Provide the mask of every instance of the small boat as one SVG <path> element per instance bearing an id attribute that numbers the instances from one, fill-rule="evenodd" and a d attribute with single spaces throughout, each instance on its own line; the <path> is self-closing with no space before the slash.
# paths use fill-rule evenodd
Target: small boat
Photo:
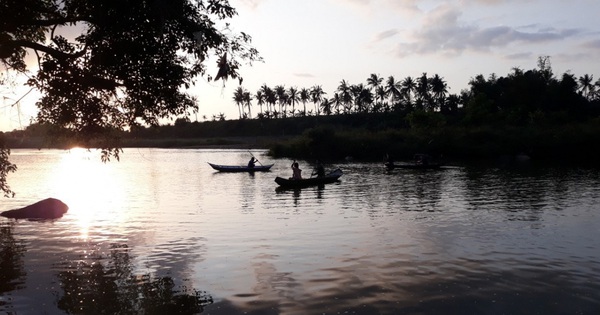
<path id="1" fill-rule="evenodd" d="M 406 169 L 440 169 L 442 165 L 438 164 L 422 164 L 412 163 L 394 164 L 386 163 L 385 166 L 386 168 L 391 169 L 399 168 Z"/>
<path id="2" fill-rule="evenodd" d="M 214 169 L 221 172 L 263 172 L 271 170 L 269 169 L 275 164 L 265 165 L 255 165 L 254 167 L 250 167 L 246 165 L 241 166 L 237 165 L 221 165 L 215 164 L 208 162 L 209 165 Z"/>
<path id="3" fill-rule="evenodd" d="M 336 169 L 322 177 L 315 177 L 299 179 L 295 179 L 278 177 L 275 178 L 275 182 L 282 188 L 299 188 L 320 185 L 336 182 L 341 177 L 343 173 L 340 169 Z"/>
<path id="4" fill-rule="evenodd" d="M 435 163 L 431 161 L 432 159 L 430 155 L 424 154 L 414 154 L 414 161 L 410 163 L 404 163 L 396 164 L 392 161 L 387 162 L 384 164 L 387 169 L 401 168 L 404 169 L 440 169 L 441 167 L 440 163 Z"/>

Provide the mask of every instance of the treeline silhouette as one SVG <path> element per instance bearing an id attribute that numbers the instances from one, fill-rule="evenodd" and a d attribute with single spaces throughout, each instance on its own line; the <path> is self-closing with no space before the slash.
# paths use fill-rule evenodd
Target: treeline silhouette
<path id="1" fill-rule="evenodd" d="M 203 122 L 193 122 L 187 117 L 176 119 L 172 125 L 139 128 L 119 135 L 124 146 L 194 147 L 212 145 L 244 143 L 250 137 L 272 138 L 271 142 L 264 142 L 274 156 L 339 159 L 349 156 L 360 159 L 376 160 L 389 153 L 401 158 L 420 152 L 452 158 L 482 158 L 523 153 L 539 159 L 557 159 L 561 161 L 580 161 L 593 159 L 586 149 L 600 142 L 600 80 L 593 82 L 593 76 L 588 74 L 579 77 L 570 73 L 564 73 L 558 77 L 553 74 L 548 57 L 539 57 L 537 69 L 525 70 L 514 68 L 506 76 L 478 75 L 469 80 L 469 87 L 458 94 L 448 94 L 445 81 L 438 74 L 430 77 L 425 73 L 415 79 L 409 77 L 397 82 L 391 75 L 383 85 L 383 77 L 372 74 L 366 84 L 350 85 L 343 79 L 331 98 L 318 86 L 308 89 L 285 88 L 280 85 L 272 89 L 264 84 L 254 96 L 241 86 L 235 91 L 233 101 L 239 106 L 240 120 L 228 120 L 221 114 Z M 13 137 L 24 139 L 35 134 L 48 133 L 48 126 L 33 125 Z M 254 100 L 259 109 L 254 119 L 250 119 Z M 243 140 L 228 140 L 237 137 Z"/>

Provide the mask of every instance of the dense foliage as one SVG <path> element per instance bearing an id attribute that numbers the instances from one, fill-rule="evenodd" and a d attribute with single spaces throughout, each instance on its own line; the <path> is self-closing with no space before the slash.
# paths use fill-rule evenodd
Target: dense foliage
<path id="1" fill-rule="evenodd" d="M 260 59 L 257 51 L 250 46 L 251 38 L 246 33 L 234 34 L 229 31 L 227 20 L 236 15 L 236 10 L 225 0 L 158 0 L 152 1 L 130 0 L 3 0 L 0 4 L 0 65 L 7 71 L 21 72 L 30 77 L 27 84 L 41 92 L 42 97 L 36 104 L 40 111 L 35 121 L 52 125 L 85 143 L 92 140 L 104 149 L 105 157 L 118 156 L 119 150 L 113 132 L 139 125 L 157 125 L 160 118 L 171 117 L 197 110 L 197 102 L 184 91 L 193 85 L 197 76 L 204 76 L 209 80 L 239 78 L 237 71 L 241 61 L 253 62 Z M 37 65 L 26 64 L 27 53 L 34 53 Z M 209 68 L 205 62 L 212 56 L 218 57 L 218 64 Z M 1 172 L 0 178 L 4 179 L 6 172 Z"/>

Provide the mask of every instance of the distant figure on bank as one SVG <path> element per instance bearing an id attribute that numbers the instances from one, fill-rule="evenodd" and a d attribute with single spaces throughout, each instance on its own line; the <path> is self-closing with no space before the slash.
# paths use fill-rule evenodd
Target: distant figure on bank
<path id="1" fill-rule="evenodd" d="M 258 160 L 253 157 L 252 156 L 248 163 L 248 167 L 250 168 L 254 168 L 255 166 L 255 164 Z"/>
<path id="2" fill-rule="evenodd" d="M 317 177 L 324 177 L 325 175 L 325 171 L 323 166 L 320 160 L 317 160 L 315 169 L 315 173 L 313 173 L 317 175 Z"/>
<path id="3" fill-rule="evenodd" d="M 294 161 L 291 166 L 293 172 L 292 177 L 291 179 L 295 179 L 297 180 L 302 179 L 301 172 L 303 171 L 299 168 L 299 164 L 294 159 Z"/>

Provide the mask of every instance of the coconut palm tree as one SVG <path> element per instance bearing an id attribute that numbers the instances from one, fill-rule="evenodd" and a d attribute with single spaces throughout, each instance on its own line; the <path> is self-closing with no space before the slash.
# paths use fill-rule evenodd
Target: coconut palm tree
<path id="1" fill-rule="evenodd" d="M 260 110 L 259 114 L 263 115 L 263 105 L 264 105 L 266 101 L 266 97 L 262 90 L 260 88 L 255 94 L 255 98 L 257 102 L 257 105 L 259 105 L 259 110 Z"/>
<path id="2" fill-rule="evenodd" d="M 595 82 L 594 87 L 595 85 L 595 91 L 596 91 L 594 99 L 596 100 L 600 100 L 600 79 L 599 79 Z"/>
<path id="3" fill-rule="evenodd" d="M 376 105 L 376 108 L 378 109 L 385 108 L 385 110 L 389 110 L 389 106 L 387 106 L 387 102 L 384 106 L 384 101 L 387 95 L 385 87 L 382 85 L 381 85 L 377 87 L 375 93 L 376 98 L 380 100 L 379 101 Z M 379 110 L 375 110 L 378 111 L 380 111 Z"/>
<path id="4" fill-rule="evenodd" d="M 239 86 L 235 89 L 233 99 L 236 104 L 238 107 L 239 115 L 239 119 L 242 119 L 242 107 L 244 104 L 244 93 L 245 91 L 243 87 L 241 86 Z"/>
<path id="5" fill-rule="evenodd" d="M 417 80 L 417 87 L 416 91 L 417 101 L 417 107 L 421 109 L 429 109 L 431 106 L 431 98 L 430 89 L 431 91 L 430 81 L 427 76 L 427 73 L 424 72 Z"/>
<path id="6" fill-rule="evenodd" d="M 251 103 L 252 99 L 253 99 L 251 94 L 249 91 L 245 90 L 243 94 L 243 98 L 244 104 L 248 109 L 248 116 L 251 120 L 252 119 L 251 110 Z"/>
<path id="7" fill-rule="evenodd" d="M 321 106 L 320 104 L 323 113 L 328 116 L 331 115 L 332 111 L 332 107 L 333 103 L 332 101 L 326 98 L 324 98 L 321 103 Z"/>
<path id="8" fill-rule="evenodd" d="M 373 95 L 372 90 L 362 85 L 364 84 L 358 84 L 360 85 L 353 86 L 354 96 L 355 103 L 357 107 L 356 110 L 358 112 L 368 112 L 370 108 L 373 103 Z"/>
<path id="9" fill-rule="evenodd" d="M 591 98 L 595 93 L 595 88 L 593 83 L 593 75 L 591 75 L 585 74 L 585 75 L 579 78 L 579 81 L 580 91 L 585 98 L 589 100 L 591 99 Z"/>
<path id="10" fill-rule="evenodd" d="M 341 98 L 339 93 L 334 93 L 334 95 L 331 100 L 330 100 L 335 109 L 336 113 L 339 114 L 340 112 L 340 108 L 343 104 L 342 98 Z"/>
<path id="11" fill-rule="evenodd" d="M 337 89 L 338 93 L 339 91 L 339 96 L 344 106 L 344 112 L 348 114 L 351 108 L 352 99 L 352 95 L 351 86 L 344 80 L 343 79 Z"/>
<path id="12" fill-rule="evenodd" d="M 272 113 L 274 113 L 275 109 L 275 105 L 277 101 L 277 98 L 275 92 L 270 87 L 265 84 L 264 83 L 261 87 L 261 91 L 264 93 L 265 97 L 265 101 L 267 105 L 268 109 L 266 115 L 269 119 L 270 118 Z"/>
<path id="13" fill-rule="evenodd" d="M 401 83 L 401 93 L 402 97 L 406 100 L 409 107 L 412 106 L 412 102 L 413 96 L 414 95 L 416 91 L 417 85 L 413 78 L 411 76 L 407 76 Z"/>
<path id="14" fill-rule="evenodd" d="M 383 80 L 384 79 L 377 74 L 371 74 L 367 80 L 367 85 L 372 87 L 373 90 L 376 90 L 382 84 Z"/>
<path id="15" fill-rule="evenodd" d="M 306 88 L 302 88 L 300 91 L 300 100 L 303 104 L 303 116 L 306 116 L 306 104 L 310 99 L 311 96 L 310 91 Z"/>
<path id="16" fill-rule="evenodd" d="M 282 85 L 276 85 L 274 89 L 275 94 L 279 105 L 279 112 L 284 114 L 282 115 L 285 117 L 286 106 L 287 102 L 287 92 L 284 86 Z"/>
<path id="17" fill-rule="evenodd" d="M 310 89 L 311 100 L 313 103 L 315 107 L 315 111 L 316 115 L 319 115 L 320 110 L 318 104 L 323 100 L 323 96 L 326 94 L 320 85 L 315 85 Z"/>
<path id="18" fill-rule="evenodd" d="M 287 100 L 288 104 L 291 104 L 292 108 L 291 112 L 292 116 L 294 116 L 295 110 L 295 106 L 300 100 L 300 96 L 297 87 L 290 87 L 288 90 L 288 96 Z"/>
<path id="19" fill-rule="evenodd" d="M 386 91 L 387 97 L 391 98 L 391 102 L 392 106 L 396 106 L 396 104 L 401 98 L 401 84 L 395 80 L 394 76 L 389 76 L 386 82 Z"/>
<path id="20" fill-rule="evenodd" d="M 433 94 L 434 102 L 435 106 L 434 107 L 438 108 L 442 106 L 445 100 L 446 95 L 448 92 L 447 87 L 447 83 L 437 74 L 435 74 L 430 80 L 431 91 Z"/>

